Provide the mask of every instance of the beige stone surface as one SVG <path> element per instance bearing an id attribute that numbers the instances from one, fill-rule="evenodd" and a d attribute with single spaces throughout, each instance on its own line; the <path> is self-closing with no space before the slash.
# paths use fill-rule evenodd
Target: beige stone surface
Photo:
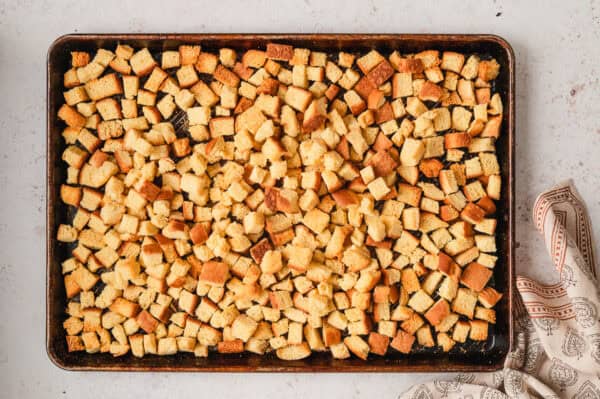
<path id="1" fill-rule="evenodd" d="M 531 225 L 531 206 L 539 191 L 567 178 L 572 178 L 588 205 L 596 236 L 600 236 L 600 8 L 600 1 L 429 1 L 346 1 L 342 0 L 266 1 L 112 1 L 66 1 L 0 0 L 0 85 L 2 96 L 0 111 L 0 292 L 0 398 L 173 398 L 180 397 L 253 398 L 274 397 L 297 398 L 395 398 L 412 384 L 430 379 L 429 375 L 370 374 L 354 375 L 319 374 L 154 374 L 70 373 L 56 368 L 46 356 L 44 339 L 45 255 L 45 68 L 47 48 L 57 36 L 73 32 L 375 32 L 396 33 L 400 32 L 495 33 L 505 37 L 514 47 L 517 63 L 517 196 L 517 269 L 531 277 L 549 281 L 553 277 L 529 271 L 534 265 L 549 261 L 542 240 Z"/>

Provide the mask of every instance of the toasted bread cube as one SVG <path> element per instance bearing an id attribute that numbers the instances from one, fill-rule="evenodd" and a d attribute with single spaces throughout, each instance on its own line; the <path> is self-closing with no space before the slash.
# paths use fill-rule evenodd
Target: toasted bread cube
<path id="1" fill-rule="evenodd" d="M 400 158 L 402 165 L 409 166 L 417 166 L 421 160 L 425 152 L 425 148 L 423 141 L 410 138 L 405 140 L 405 141 L 402 147 Z"/>
<path id="2" fill-rule="evenodd" d="M 346 90 L 351 90 L 355 85 L 358 86 L 357 83 L 360 79 L 360 74 L 355 71 L 351 69 L 346 69 L 342 76 L 338 81 L 337 84 Z M 366 83 L 371 83 L 367 80 L 365 80 Z M 362 93 L 365 90 L 360 89 Z M 372 89 L 375 85 L 371 85 Z"/>
<path id="3" fill-rule="evenodd" d="M 407 354 L 411 351 L 413 344 L 415 340 L 415 336 L 407 333 L 403 331 L 398 331 L 396 335 L 390 344 L 391 347 L 402 353 Z"/>
<path id="4" fill-rule="evenodd" d="M 84 266 L 80 266 L 72 272 L 72 276 L 76 284 L 84 291 L 88 291 L 92 289 L 96 284 L 99 280 L 98 276 L 90 271 Z"/>
<path id="5" fill-rule="evenodd" d="M 469 336 L 472 340 L 479 341 L 483 341 L 487 340 L 488 334 L 488 324 L 486 321 L 478 320 L 470 320 L 471 327 Z"/>
<path id="6" fill-rule="evenodd" d="M 350 357 L 351 356 L 346 345 L 342 342 L 336 344 L 334 344 L 329 347 L 333 357 L 336 359 L 346 359 Z"/>
<path id="7" fill-rule="evenodd" d="M 325 70 L 325 72 L 327 79 L 334 83 L 338 82 L 339 79 L 343 76 L 343 72 L 335 63 L 331 62 L 327 62 Z"/>
<path id="8" fill-rule="evenodd" d="M 246 344 L 245 346 L 245 350 L 249 352 L 254 353 L 261 355 L 265 354 L 269 346 L 269 345 L 268 341 L 260 339 L 252 338 L 250 338 Z M 208 356 L 208 349 L 206 349 L 206 356 L 204 357 Z"/>
<path id="9" fill-rule="evenodd" d="M 178 352 L 177 351 L 177 341 L 175 337 L 166 337 L 158 340 L 157 353 L 159 355 L 173 355 Z"/>
<path id="10" fill-rule="evenodd" d="M 179 55 L 180 60 L 182 65 L 194 65 L 198 60 L 201 51 L 201 47 L 198 45 L 180 45 L 178 49 Z"/>
<path id="11" fill-rule="evenodd" d="M 419 98 L 415 97 L 408 97 L 407 102 L 406 108 L 405 108 L 407 113 L 416 118 L 417 118 L 423 114 L 428 111 L 428 110 L 426 106 Z"/>
<path id="12" fill-rule="evenodd" d="M 369 345 L 360 337 L 356 335 L 352 335 L 344 338 L 344 343 L 351 352 L 358 357 L 363 360 L 367 360 L 370 349 Z"/>
<path id="13" fill-rule="evenodd" d="M 479 159 L 481 163 L 481 167 L 484 175 L 487 176 L 496 175 L 500 173 L 500 169 L 496 155 L 492 153 L 486 153 L 484 152 L 479 154 Z"/>
<path id="14" fill-rule="evenodd" d="M 485 235 L 477 234 L 479 235 L 475 235 L 475 242 L 478 249 L 482 252 L 496 252 L 496 248 L 495 237 L 490 235 Z"/>
<path id="15" fill-rule="evenodd" d="M 495 93 L 491 98 L 489 102 L 489 106 L 488 113 L 491 115 L 497 115 L 501 116 L 501 115 L 503 111 L 503 106 L 501 98 L 499 94 L 500 93 Z M 496 119 L 500 117 L 495 117 Z"/>
<path id="16" fill-rule="evenodd" d="M 63 95 L 66 103 L 70 106 L 76 105 L 79 103 L 84 102 L 90 100 L 85 89 L 83 86 L 79 86 L 64 92 Z"/>
<path id="17" fill-rule="evenodd" d="M 478 258 L 477 259 L 477 263 L 478 263 L 488 268 L 493 269 L 495 266 L 496 262 L 498 258 L 499 257 L 491 255 L 484 253 L 480 253 Z M 486 219 L 489 220 L 493 220 L 491 219 Z"/>
<path id="18" fill-rule="evenodd" d="M 288 328 L 287 338 L 288 344 L 294 345 L 301 344 L 303 340 L 303 331 L 302 324 L 297 322 L 290 322 Z"/>
<path id="19" fill-rule="evenodd" d="M 179 67 L 181 64 L 181 57 L 179 52 L 177 51 L 165 51 L 162 53 L 161 60 L 161 65 L 162 69 L 167 69 Z"/>
<path id="20" fill-rule="evenodd" d="M 442 332 L 437 335 L 437 338 L 438 346 L 441 346 L 444 352 L 448 352 L 453 348 L 456 343 L 447 333 L 443 332 Z"/>
<path id="21" fill-rule="evenodd" d="M 452 149 L 457 148 L 466 147 L 470 144 L 471 136 L 467 133 L 449 133 L 444 136 L 445 142 L 445 149 Z"/>
<path id="22" fill-rule="evenodd" d="M 154 334 L 148 333 L 150 334 L 144 334 L 143 337 L 143 341 L 144 353 L 147 354 L 157 354 L 157 344 L 156 335 Z"/>
<path id="23" fill-rule="evenodd" d="M 318 209 L 312 209 L 305 214 L 302 220 L 302 223 L 316 234 L 320 234 L 328 225 L 330 220 L 330 216 L 324 212 Z"/>
<path id="24" fill-rule="evenodd" d="M 287 346 L 277 349 L 276 352 L 277 357 L 283 360 L 298 360 L 303 359 L 307 357 L 312 353 L 310 347 L 306 342 L 301 342 L 303 343 L 297 344 L 287 345 Z"/>
<path id="25" fill-rule="evenodd" d="M 90 99 L 95 101 L 100 100 L 104 98 L 123 93 L 123 88 L 121 82 L 118 78 L 116 74 L 112 73 L 104 76 L 98 79 L 93 79 L 89 81 L 85 84 L 85 88 Z"/>
<path id="26" fill-rule="evenodd" d="M 81 68 L 72 68 L 63 74 L 63 84 L 65 88 L 72 88 L 77 86 L 81 83 L 79 77 L 78 76 L 78 72 Z"/>
<path id="27" fill-rule="evenodd" d="M 401 284 L 403 289 L 407 291 L 408 294 L 418 291 L 420 288 L 420 283 L 416 274 L 414 270 L 410 268 L 402 269 L 401 276 Z"/>
<path id="28" fill-rule="evenodd" d="M 419 208 L 406 208 L 402 213 L 402 221 L 404 229 L 413 230 L 418 230 L 420 223 L 420 212 Z"/>
<path id="29" fill-rule="evenodd" d="M 114 53 L 108 50 L 101 48 L 99 48 L 92 62 L 97 63 L 103 66 L 104 67 L 108 66 L 110 62 L 114 59 L 115 55 Z"/>
<path id="30" fill-rule="evenodd" d="M 86 348 L 80 336 L 76 336 L 68 335 L 66 336 L 67 348 L 68 352 L 84 351 Z"/>
<path id="31" fill-rule="evenodd" d="M 468 178 L 475 178 L 480 176 L 483 174 L 483 170 L 478 156 L 465 161 L 465 164 L 466 170 L 465 170 L 467 179 Z"/>
<path id="32" fill-rule="evenodd" d="M 307 76 L 306 69 L 307 69 L 305 65 L 295 65 L 292 70 L 292 85 L 298 87 L 304 88 L 308 88 L 309 84 Z"/>
<path id="33" fill-rule="evenodd" d="M 223 286 L 229 277 L 229 267 L 227 264 L 220 262 L 211 261 L 204 263 L 201 273 L 198 280 L 209 285 L 218 287 Z"/>
<path id="34" fill-rule="evenodd" d="M 276 273 L 281 270 L 283 266 L 281 252 L 276 250 L 268 250 L 263 256 L 260 264 L 261 270 L 265 273 L 272 274 Z"/>
<path id="35" fill-rule="evenodd" d="M 80 187 L 75 187 L 63 184 L 61 186 L 60 193 L 61 199 L 65 204 L 75 206 L 75 207 L 79 206 L 80 201 L 82 196 L 82 191 Z"/>
<path id="36" fill-rule="evenodd" d="M 105 70 L 105 66 L 102 65 L 96 62 L 92 62 L 83 67 L 76 68 L 76 74 L 78 83 L 86 83 L 91 80 L 98 78 Z"/>
<path id="37" fill-rule="evenodd" d="M 212 53 L 202 52 L 197 56 L 197 60 L 195 64 L 195 68 L 201 73 L 211 74 L 214 73 L 218 63 L 218 57 Z"/>
<path id="38" fill-rule="evenodd" d="M 293 306 L 293 303 L 289 292 L 285 291 L 277 291 L 269 293 L 269 299 L 273 308 L 280 310 L 284 310 L 289 308 Z"/>
<path id="39" fill-rule="evenodd" d="M 458 265 L 463 266 L 473 261 L 478 258 L 479 254 L 479 250 L 476 247 L 472 247 L 455 257 L 455 260 Z"/>
<path id="40" fill-rule="evenodd" d="M 384 356 L 386 353 L 389 345 L 390 339 L 388 336 L 380 334 L 375 332 L 370 332 L 368 339 L 368 343 L 370 348 L 370 352 L 382 356 Z"/>
<path id="41" fill-rule="evenodd" d="M 63 322 L 63 327 L 67 333 L 67 335 L 76 335 L 80 333 L 82 331 L 83 327 L 83 322 L 78 318 L 72 316 Z"/>
<path id="42" fill-rule="evenodd" d="M 324 97 L 320 99 L 312 101 L 306 110 L 303 121 L 303 127 L 307 132 L 311 132 L 321 127 L 327 119 L 327 104 Z"/>
<path id="43" fill-rule="evenodd" d="M 101 319 L 102 309 L 96 308 L 87 308 L 82 310 L 84 320 L 83 323 L 83 332 L 98 331 L 102 327 L 102 323 Z"/>
<path id="44" fill-rule="evenodd" d="M 74 67 L 82 67 L 86 65 L 90 62 L 90 54 L 86 52 L 76 51 L 72 51 L 71 54 L 71 65 Z"/>
<path id="45" fill-rule="evenodd" d="M 460 214 L 461 218 L 466 221 L 472 224 L 477 224 L 482 222 L 485 216 L 485 212 L 482 208 L 472 203 L 468 203 L 464 208 Z"/>
<path id="46" fill-rule="evenodd" d="M 402 328 L 410 333 L 414 333 L 424 323 L 421 317 L 410 308 L 405 306 L 401 304 L 393 311 L 391 315 L 391 319 L 395 321 L 402 321 L 401 328 Z M 406 293 L 406 298 L 408 295 Z"/>
<path id="47" fill-rule="evenodd" d="M 388 61 L 384 59 L 377 63 L 376 66 L 371 69 L 365 77 L 370 81 L 376 86 L 378 87 L 382 85 L 394 74 L 394 70 L 392 66 Z"/>
<path id="48" fill-rule="evenodd" d="M 458 321 L 459 317 L 456 313 L 450 313 L 436 326 L 435 327 L 435 331 L 440 332 L 448 332 L 456 323 Z"/>
<path id="49" fill-rule="evenodd" d="M 365 74 L 366 74 L 381 62 L 385 60 L 381 54 L 375 50 L 371 50 L 370 52 L 356 60 L 357 65 L 361 70 Z"/>
<path id="50" fill-rule="evenodd" d="M 133 76 L 127 75 L 129 76 L 123 76 L 123 89 L 124 95 L 126 99 L 132 99 L 137 96 L 139 88 L 139 76 Z"/>
<path id="51" fill-rule="evenodd" d="M 229 136 L 234 134 L 234 117 L 218 117 L 211 119 L 209 125 L 211 136 L 212 137 Z"/>
<path id="52" fill-rule="evenodd" d="M 455 107 L 452 111 L 452 128 L 458 131 L 465 131 L 469 128 L 470 120 L 471 122 L 472 113 L 465 108 L 461 107 Z M 467 146 L 471 143 L 467 143 L 466 147 Z"/>
<path id="53" fill-rule="evenodd" d="M 328 323 L 323 323 L 322 332 L 323 337 L 323 341 L 326 346 L 330 346 L 335 345 L 341 342 L 341 333 L 340 329 L 336 328 Z M 341 317 L 345 317 L 342 313 L 337 312 Z M 329 318 L 331 318 L 334 313 L 331 313 Z M 345 321 L 343 325 L 346 325 Z"/>
<path id="54" fill-rule="evenodd" d="M 432 306 L 434 302 L 432 298 L 423 290 L 419 290 L 409 299 L 408 305 L 416 311 L 423 314 L 426 310 Z"/>
<path id="55" fill-rule="evenodd" d="M 475 313 L 474 318 L 486 321 L 491 324 L 495 324 L 496 322 L 496 313 L 493 309 L 489 309 L 484 307 L 477 306 L 475 310 Z"/>
<path id="56" fill-rule="evenodd" d="M 138 116 L 137 104 L 136 100 L 132 99 L 122 99 L 121 102 L 121 107 L 122 115 L 123 117 L 128 119 L 137 118 Z"/>
<path id="57" fill-rule="evenodd" d="M 450 308 L 447 301 L 443 299 L 439 299 L 425 314 L 425 318 L 434 326 L 438 326 L 450 313 Z"/>
<path id="58" fill-rule="evenodd" d="M 440 66 L 442 69 L 451 71 L 456 73 L 460 73 L 463 67 L 465 59 L 464 55 L 456 52 L 447 51 L 442 53 L 442 61 Z"/>
<path id="59" fill-rule="evenodd" d="M 467 340 L 471 326 L 470 322 L 464 321 L 458 321 L 455 325 L 453 330 L 452 339 L 457 342 L 463 343 Z"/>
<path id="60" fill-rule="evenodd" d="M 138 93 L 137 99 L 138 105 L 149 106 L 154 106 L 156 103 L 156 94 L 146 90 L 140 89 Z"/>
<path id="61" fill-rule="evenodd" d="M 398 193 L 396 199 L 399 201 L 414 207 L 418 207 L 419 205 L 422 194 L 422 189 L 408 184 L 400 183 L 398 186 Z"/>
<path id="62" fill-rule="evenodd" d="M 468 148 L 469 153 L 491 152 L 495 151 L 493 135 L 489 137 L 473 138 Z"/>
<path id="63" fill-rule="evenodd" d="M 248 341 L 256 331 L 258 327 L 258 323 L 251 318 L 245 315 L 239 315 L 234 321 L 232 325 L 232 334 L 235 339 L 240 339 L 244 342 L 248 342 Z"/>
<path id="64" fill-rule="evenodd" d="M 411 254 L 419 245 L 419 240 L 411 234 L 405 230 L 403 230 L 400 237 L 394 245 L 393 250 L 407 256 Z"/>
<path id="65" fill-rule="evenodd" d="M 456 296 L 452 304 L 452 311 L 466 316 L 472 319 L 474 315 L 474 311 L 477 300 L 477 295 L 472 291 L 468 289 L 463 288 L 459 288 Z"/>
<path id="66" fill-rule="evenodd" d="M 187 88 L 191 87 L 198 82 L 199 79 L 197 75 L 193 65 L 189 64 L 184 65 L 177 70 L 176 75 L 178 82 L 180 87 Z"/>
<path id="67" fill-rule="evenodd" d="M 86 118 L 82 115 L 73 107 L 67 104 L 63 104 L 59 110 L 58 115 L 59 119 L 63 120 L 68 126 L 76 128 L 81 128 L 85 126 L 86 122 Z"/>
<path id="68" fill-rule="evenodd" d="M 421 100 L 426 101 L 430 101 L 437 102 L 441 99 L 444 94 L 443 89 L 439 86 L 431 82 L 425 81 L 421 87 L 419 93 L 418 91 L 418 96 Z"/>
<path id="69" fill-rule="evenodd" d="M 140 334 L 137 334 L 129 336 L 129 345 L 134 356 L 139 358 L 143 357 L 145 353 L 144 344 L 144 335 Z"/>
<path id="70" fill-rule="evenodd" d="M 378 178 L 369 183 L 367 186 L 370 192 L 376 200 L 380 200 L 384 198 L 391 190 L 387 185 L 383 177 L 378 177 Z"/>
<path id="71" fill-rule="evenodd" d="M 97 102 L 96 105 L 98 111 L 102 117 L 103 120 L 111 120 L 118 119 L 122 118 L 121 108 L 119 102 L 112 98 L 106 98 Z"/>
<path id="72" fill-rule="evenodd" d="M 477 263 L 473 262 L 468 265 L 463 272 L 461 276 L 461 283 L 475 291 L 478 292 L 482 291 L 491 277 L 492 275 L 492 271 L 486 267 L 483 266 Z"/>
<path id="73" fill-rule="evenodd" d="M 492 60 L 481 61 L 478 66 L 478 78 L 486 82 L 494 79 L 499 75 L 500 66 L 495 59 L 490 59 Z"/>
<path id="74" fill-rule="evenodd" d="M 111 311 L 122 315 L 129 318 L 136 316 L 140 308 L 138 304 L 134 303 L 123 298 L 117 298 L 109 307 Z"/>
<path id="75" fill-rule="evenodd" d="M 393 75 L 392 84 L 392 96 L 394 99 L 404 97 L 408 97 L 413 95 L 413 82 L 411 73 L 397 73 Z"/>
<path id="76" fill-rule="evenodd" d="M 150 74 L 155 66 L 157 65 L 156 61 L 155 61 L 147 48 L 143 48 L 145 49 L 140 50 L 131 56 L 130 63 L 133 70 L 136 75 L 140 76 L 144 76 Z"/>
<path id="77" fill-rule="evenodd" d="M 285 94 L 285 101 L 288 105 L 297 110 L 301 112 L 305 111 L 309 105 L 312 99 L 312 93 L 299 87 L 292 86 L 288 88 Z"/>
<path id="78" fill-rule="evenodd" d="M 438 294 L 443 298 L 451 302 L 456 296 L 458 291 L 458 283 L 457 279 L 449 275 L 442 281 L 442 283 L 438 290 Z"/>
<path id="79" fill-rule="evenodd" d="M 498 200 L 501 198 L 501 176 L 499 175 L 492 175 L 488 177 L 487 191 L 487 195 L 488 197 L 493 199 Z"/>
<path id="80" fill-rule="evenodd" d="M 467 60 L 464 65 L 460 73 L 466 79 L 472 80 L 476 78 L 478 73 L 480 58 L 476 55 L 471 55 Z"/>
<path id="81" fill-rule="evenodd" d="M 423 326 L 416 332 L 417 336 L 417 340 L 418 344 L 423 346 L 426 347 L 431 347 L 435 346 L 435 342 L 434 342 L 430 327 L 428 326 Z"/>
<path id="82" fill-rule="evenodd" d="M 266 55 L 267 57 L 274 60 L 289 61 L 293 58 L 294 50 L 292 46 L 272 43 L 267 43 Z"/>
<path id="83" fill-rule="evenodd" d="M 351 246 L 343 252 L 342 259 L 343 263 L 351 268 L 351 271 L 359 271 L 365 268 L 370 264 L 371 260 L 368 252 L 362 249 L 357 247 Z"/>
<path id="84" fill-rule="evenodd" d="M 343 97 L 345 102 L 348 106 L 353 115 L 358 115 L 366 109 L 366 103 L 359 95 L 356 91 L 352 90 L 347 90 Z"/>
<path id="85" fill-rule="evenodd" d="M 444 147 L 444 139 L 441 135 L 437 137 L 427 137 L 422 140 L 425 147 L 423 155 L 425 159 L 443 156 L 446 151 Z"/>
<path id="86" fill-rule="evenodd" d="M 196 308 L 199 302 L 199 297 L 193 294 L 186 290 L 182 290 L 179 295 L 178 304 L 179 308 L 183 310 L 189 314 L 194 314 Z"/>
<path id="87" fill-rule="evenodd" d="M 220 64 L 218 64 L 214 72 L 213 76 L 215 79 L 223 84 L 234 88 L 238 86 L 240 82 L 240 78 L 233 72 L 229 69 Z"/>
<path id="88" fill-rule="evenodd" d="M 378 271 L 365 271 L 367 270 L 361 272 L 360 276 L 356 283 L 354 287 L 358 292 L 370 292 L 378 282 L 382 274 Z"/>
<path id="89" fill-rule="evenodd" d="M 451 194 L 458 191 L 458 184 L 456 176 L 453 170 L 442 170 L 440 172 L 439 179 L 440 185 L 445 194 Z"/>
<path id="90" fill-rule="evenodd" d="M 502 294 L 498 292 L 493 288 L 489 287 L 484 288 L 479 294 L 478 298 L 479 302 L 487 308 L 491 308 L 495 306 L 498 301 L 502 298 Z"/>

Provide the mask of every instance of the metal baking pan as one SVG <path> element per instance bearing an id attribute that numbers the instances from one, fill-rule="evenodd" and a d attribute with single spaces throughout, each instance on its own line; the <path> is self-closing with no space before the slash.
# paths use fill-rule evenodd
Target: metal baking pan
<path id="1" fill-rule="evenodd" d="M 512 311 L 514 252 L 514 156 L 515 79 L 514 54 L 510 45 L 502 38 L 492 35 L 433 34 L 150 34 L 76 34 L 59 37 L 49 48 L 47 62 L 47 257 L 46 343 L 48 356 L 59 367 L 69 370 L 116 371 L 291 372 L 414 372 L 489 371 L 501 368 L 512 344 Z M 61 135 L 63 126 L 56 116 L 58 109 L 63 102 L 63 74 L 70 66 L 70 51 L 76 50 L 93 51 L 101 47 L 114 48 L 119 43 L 129 44 L 136 48 L 147 47 L 155 54 L 176 48 L 181 44 L 201 44 L 203 49 L 213 51 L 225 46 L 241 51 L 250 48 L 265 48 L 270 41 L 329 52 L 346 51 L 350 52 L 367 51 L 374 48 L 385 53 L 397 48 L 402 54 L 428 49 L 449 50 L 466 53 L 476 53 L 483 57 L 493 57 L 501 64 L 501 72 L 495 83 L 495 90 L 503 95 L 504 111 L 501 135 L 497 143 L 497 153 L 502 171 L 503 199 L 497 204 L 498 212 L 497 242 L 499 259 L 494 271 L 494 283 L 496 288 L 506 294 L 497 306 L 497 324 L 491 327 L 488 342 L 458 345 L 448 354 L 435 350 L 419 350 L 407 356 L 393 350 L 384 357 L 371 355 L 367 361 L 354 358 L 343 360 L 333 359 L 329 353 L 316 353 L 306 359 L 297 361 L 283 361 L 272 355 L 260 356 L 247 353 L 231 355 L 211 353 L 208 358 L 196 358 L 191 354 L 160 356 L 148 355 L 139 360 L 130 354 L 115 359 L 109 354 L 68 353 L 62 323 L 65 318 L 66 299 L 60 263 L 68 257 L 68 247 L 55 239 L 58 224 L 70 221 L 67 208 L 60 200 L 59 189 L 66 176 L 66 167 L 60 158 L 65 145 Z"/>

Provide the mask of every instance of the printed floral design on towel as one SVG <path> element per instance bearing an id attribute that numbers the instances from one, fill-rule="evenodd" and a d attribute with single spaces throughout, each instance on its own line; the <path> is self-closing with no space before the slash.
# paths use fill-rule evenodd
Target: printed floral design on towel
<path id="1" fill-rule="evenodd" d="M 583 354 L 586 350 L 586 342 L 584 338 L 576 331 L 568 327 L 567 333 L 563 341 L 562 346 L 562 353 L 570 357 L 574 357 L 581 358 Z"/>

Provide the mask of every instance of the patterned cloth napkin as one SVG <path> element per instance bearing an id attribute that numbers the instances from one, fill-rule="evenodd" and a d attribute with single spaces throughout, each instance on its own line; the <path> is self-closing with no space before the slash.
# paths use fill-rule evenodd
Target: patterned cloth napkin
<path id="1" fill-rule="evenodd" d="M 415 386 L 400 396 L 401 399 L 414 399 L 461 398 L 465 399 L 548 398 L 600 399 L 600 290 L 596 279 L 594 251 L 589 219 L 582 201 L 570 182 L 541 194 L 536 200 L 533 212 L 534 223 L 543 236 L 549 252 L 560 279 L 557 284 L 544 285 L 525 277 L 518 276 L 515 284 L 522 298 L 516 298 L 514 306 L 515 336 L 513 352 L 508 355 L 503 370 L 491 373 L 460 374 L 452 381 L 435 381 Z"/>

